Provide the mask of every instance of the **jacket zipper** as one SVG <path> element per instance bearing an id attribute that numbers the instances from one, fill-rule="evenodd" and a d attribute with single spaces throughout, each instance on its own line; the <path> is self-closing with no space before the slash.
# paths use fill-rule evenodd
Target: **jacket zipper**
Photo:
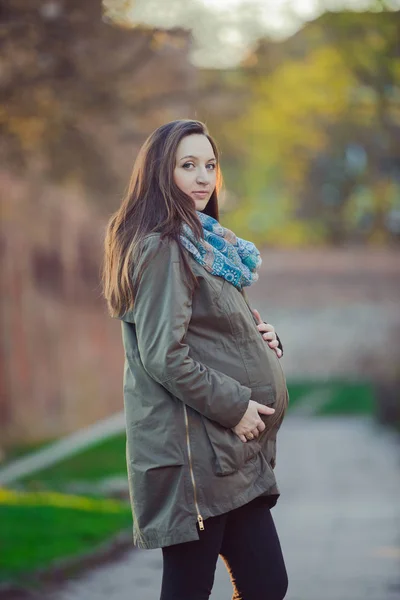
<path id="1" fill-rule="evenodd" d="M 193 489 L 194 501 L 197 513 L 197 521 L 199 526 L 199 530 L 202 531 L 204 530 L 204 524 L 203 517 L 201 516 L 197 499 L 197 491 L 192 462 L 192 456 L 190 443 L 189 430 L 189 425 L 188 418 L 187 409 L 185 404 L 183 404 L 184 409 L 186 432 L 186 437 L 188 456 L 189 463 L 189 467 L 192 483 Z"/>

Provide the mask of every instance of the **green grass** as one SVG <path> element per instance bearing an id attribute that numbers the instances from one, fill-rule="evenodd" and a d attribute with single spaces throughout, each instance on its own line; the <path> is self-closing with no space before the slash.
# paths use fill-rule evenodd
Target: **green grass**
<path id="1" fill-rule="evenodd" d="M 94 548 L 122 529 L 130 529 L 132 521 L 130 507 L 121 503 L 119 510 L 102 510 L 102 501 L 98 501 L 98 509 L 94 505 L 90 510 L 71 507 L 41 504 L 0 504 L 0 582 L 17 581 L 24 575 L 24 583 L 28 575 L 39 569 L 48 567 L 58 559 L 78 556 Z"/>
<path id="2" fill-rule="evenodd" d="M 363 382 L 341 381 L 313 382 L 307 381 L 288 382 L 288 387 L 290 399 L 289 410 L 299 404 L 308 395 L 320 392 L 329 395 L 329 401 L 317 410 L 316 414 L 325 415 L 374 415 L 376 408 L 376 403 L 373 388 L 371 384 Z"/>
<path id="3" fill-rule="evenodd" d="M 67 482 L 74 481 L 96 482 L 109 476 L 119 474 L 126 474 L 126 458 L 125 453 L 126 435 L 124 433 L 114 436 L 52 466 L 20 480 L 28 489 L 34 489 L 44 487 L 50 487 L 57 490 Z"/>
<path id="4" fill-rule="evenodd" d="M 48 440 L 15 446 L 11 448 L 6 448 L 5 452 L 5 456 L 0 466 L 4 466 L 25 455 L 35 452 L 48 445 L 54 441 L 58 441 L 53 439 Z"/>

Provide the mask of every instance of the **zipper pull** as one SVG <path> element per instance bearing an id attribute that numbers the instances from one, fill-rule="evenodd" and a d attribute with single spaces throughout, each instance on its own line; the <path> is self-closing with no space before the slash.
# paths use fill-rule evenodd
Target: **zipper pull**
<path id="1" fill-rule="evenodd" d="M 197 519 L 199 526 L 199 530 L 202 531 L 204 530 L 204 522 L 202 516 L 199 514 L 197 518 Z"/>

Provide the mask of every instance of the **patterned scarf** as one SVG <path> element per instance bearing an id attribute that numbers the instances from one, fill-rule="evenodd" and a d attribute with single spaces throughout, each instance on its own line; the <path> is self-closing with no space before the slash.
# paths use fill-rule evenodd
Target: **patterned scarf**
<path id="1" fill-rule="evenodd" d="M 191 253 L 196 261 L 212 274 L 224 278 L 240 290 L 245 286 L 248 286 L 258 280 L 258 271 L 261 261 L 260 253 L 253 243 L 237 237 L 232 231 L 224 227 L 215 219 L 197 210 L 196 212 L 202 224 L 204 239 L 197 241 L 191 228 L 184 222 L 180 238 L 184 247 Z"/>

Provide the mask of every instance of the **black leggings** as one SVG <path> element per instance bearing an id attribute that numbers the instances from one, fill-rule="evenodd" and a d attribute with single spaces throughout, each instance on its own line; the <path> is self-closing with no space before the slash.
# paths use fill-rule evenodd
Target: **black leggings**
<path id="1" fill-rule="evenodd" d="M 205 521 L 205 530 L 199 532 L 200 540 L 170 546 L 163 548 L 163 559 L 164 567 L 160 600 L 207 600 L 211 593 L 218 556 L 222 557 L 230 574 L 234 592 L 232 600 L 282 600 L 285 596 L 288 585 L 288 580 L 280 544 L 270 511 L 264 500 L 259 498 L 239 508 L 222 515 L 210 518 Z"/>

